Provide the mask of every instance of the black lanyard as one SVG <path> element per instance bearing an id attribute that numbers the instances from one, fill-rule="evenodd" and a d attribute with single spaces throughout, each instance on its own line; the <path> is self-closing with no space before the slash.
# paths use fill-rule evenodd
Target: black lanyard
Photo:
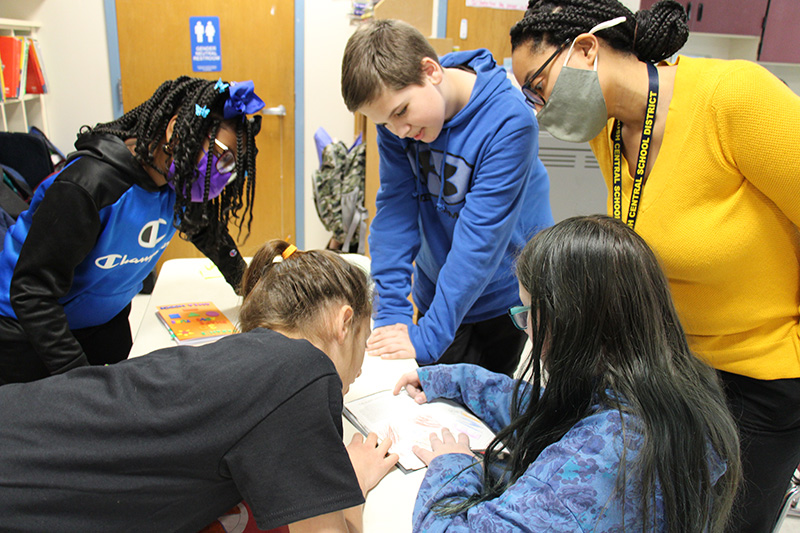
<path id="1" fill-rule="evenodd" d="M 643 130 L 639 148 L 637 161 L 626 224 L 632 229 L 634 229 L 641 199 L 646 166 L 650 148 L 650 143 L 654 126 L 658 99 L 658 74 L 655 65 L 651 63 L 647 63 L 649 82 L 649 89 L 646 112 L 643 125 Z M 622 122 L 615 120 L 612 139 L 613 157 L 613 168 L 612 197 L 613 217 L 622 221 L 622 214 L 621 199 L 622 195 L 621 174 L 621 140 Z"/>

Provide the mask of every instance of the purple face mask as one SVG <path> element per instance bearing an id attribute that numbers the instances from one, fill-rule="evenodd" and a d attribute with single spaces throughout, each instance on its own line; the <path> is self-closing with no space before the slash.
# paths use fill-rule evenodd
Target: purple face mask
<path id="1" fill-rule="evenodd" d="M 218 157 L 212 153 L 212 160 L 210 180 L 210 185 L 208 193 L 208 200 L 212 199 L 220 195 L 225 186 L 232 182 L 236 179 L 236 171 L 223 173 L 217 169 L 217 163 Z M 202 203 L 204 199 L 205 185 L 205 175 L 208 163 L 208 152 L 204 152 L 203 156 L 198 163 L 197 168 L 198 177 L 191 187 L 190 200 L 193 202 Z M 174 177 L 176 173 L 175 165 L 173 160 L 169 168 L 168 174 L 170 178 Z M 168 182 L 169 186 L 175 189 L 175 185 L 173 180 L 169 178 Z"/>

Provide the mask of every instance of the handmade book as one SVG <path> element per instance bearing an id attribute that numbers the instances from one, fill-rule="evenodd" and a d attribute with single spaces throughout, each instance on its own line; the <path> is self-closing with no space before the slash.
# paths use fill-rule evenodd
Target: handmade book
<path id="1" fill-rule="evenodd" d="M 399 454 L 398 467 L 405 473 L 426 467 L 411 449 L 415 445 L 430 449 L 430 435 L 433 431 L 440 435 L 442 428 L 447 428 L 457 437 L 459 433 L 464 433 L 469 437 L 471 449 L 476 452 L 483 452 L 494 437 L 492 430 L 472 413 L 456 402 L 444 399 L 436 399 L 424 404 L 418 404 L 404 391 L 395 396 L 391 390 L 385 390 L 345 403 L 344 408 L 344 415 L 364 436 L 371 432 L 376 433 L 381 441 L 387 437 L 391 438 L 393 443 L 390 452 Z"/>
<path id="2" fill-rule="evenodd" d="M 212 302 L 194 302 L 187 303 L 159 306 L 156 313 L 161 322 L 165 325 L 170 335 L 178 344 L 189 345 L 205 344 L 231 334 L 235 332 L 235 326 Z"/>

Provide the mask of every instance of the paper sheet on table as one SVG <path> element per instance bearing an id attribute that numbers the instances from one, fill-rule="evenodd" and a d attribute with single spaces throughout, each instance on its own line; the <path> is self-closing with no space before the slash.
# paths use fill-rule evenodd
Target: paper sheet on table
<path id="1" fill-rule="evenodd" d="M 403 471 L 411 471 L 425 468 L 424 463 L 411 451 L 414 445 L 430 449 L 430 433 L 435 432 L 441 436 L 441 428 L 448 428 L 456 436 L 460 433 L 464 433 L 470 438 L 470 447 L 477 452 L 485 449 L 494 436 L 493 432 L 478 418 L 462 406 L 450 400 L 438 399 L 422 405 L 418 404 L 403 391 L 395 397 L 391 390 L 385 390 L 346 403 L 344 407 L 344 415 L 363 435 L 374 431 L 382 440 L 388 436 L 394 441 L 390 451 L 400 456 L 399 465 Z"/>

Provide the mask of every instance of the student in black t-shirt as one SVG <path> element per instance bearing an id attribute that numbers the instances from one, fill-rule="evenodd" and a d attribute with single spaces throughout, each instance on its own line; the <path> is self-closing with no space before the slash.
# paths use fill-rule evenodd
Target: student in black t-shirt
<path id="1" fill-rule="evenodd" d="M 241 333 L 201 347 L 172 347 L 107 367 L 85 367 L 28 384 L 9 384 L 0 390 L 0 531 L 198 531 L 244 499 L 249 505 L 261 530 L 289 524 L 292 531 L 360 531 L 363 497 L 397 461 L 397 455 L 387 455 L 389 440 L 378 445 L 374 433 L 365 440 L 358 434 L 346 448 L 342 441 L 342 395 L 359 374 L 370 326 L 371 303 L 366 274 L 331 251 L 300 251 L 282 241 L 271 241 L 256 254 L 242 279 Z"/>

